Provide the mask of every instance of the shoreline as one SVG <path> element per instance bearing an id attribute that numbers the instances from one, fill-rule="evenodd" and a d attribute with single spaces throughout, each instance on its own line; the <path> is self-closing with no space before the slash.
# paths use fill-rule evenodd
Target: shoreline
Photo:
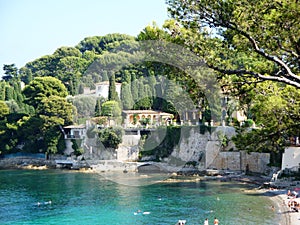
<path id="1" fill-rule="evenodd" d="M 292 212 L 288 206 L 288 203 L 289 199 L 288 199 L 286 194 L 281 194 L 277 196 L 276 195 L 277 200 L 277 204 L 280 211 L 277 212 L 283 215 L 281 219 L 282 225 L 290 225 L 299 224 L 300 222 L 300 212 Z M 286 191 L 287 193 L 287 190 Z"/>
<path id="2" fill-rule="evenodd" d="M 291 199 L 288 199 L 287 193 L 287 189 L 269 190 L 265 189 L 263 190 L 257 190 L 257 192 L 261 193 L 267 197 L 273 202 L 274 209 L 274 215 L 276 215 L 279 217 L 279 221 L 278 225 L 295 225 L 300 223 L 300 212 L 292 212 L 288 206 L 288 201 Z"/>
<path id="3" fill-rule="evenodd" d="M 173 173 L 165 182 L 171 182 L 169 181 L 179 180 L 183 177 L 189 178 L 188 181 L 195 179 L 195 181 L 203 180 L 208 181 L 213 180 L 217 180 L 221 182 L 240 182 L 249 184 L 253 184 L 253 188 L 248 192 L 255 192 L 265 196 L 270 199 L 273 203 L 274 209 L 274 216 L 279 216 L 279 221 L 278 225 L 292 225 L 300 223 L 300 212 L 292 212 L 288 206 L 287 189 L 271 189 L 261 188 L 267 180 L 266 178 L 258 175 L 248 175 L 240 174 L 236 175 L 214 176 L 208 176 L 176 174 Z M 0 170 L 12 169 L 21 170 L 45 170 L 49 169 L 68 170 L 76 172 L 87 173 L 95 173 L 116 172 L 125 173 L 121 171 L 104 171 L 98 170 L 92 167 L 91 168 L 69 169 L 65 169 L 56 167 L 55 160 L 35 159 L 19 159 L 0 159 Z M 128 171 L 128 173 L 136 173 L 138 172 Z"/>

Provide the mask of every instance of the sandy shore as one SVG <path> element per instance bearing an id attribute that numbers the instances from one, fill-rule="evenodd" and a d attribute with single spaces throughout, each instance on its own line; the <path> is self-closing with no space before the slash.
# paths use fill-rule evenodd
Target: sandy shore
<path id="1" fill-rule="evenodd" d="M 280 220 L 278 223 L 278 225 L 296 225 L 300 224 L 300 212 L 292 212 L 288 206 L 288 201 L 291 200 L 287 198 L 287 190 L 279 190 L 277 191 L 267 191 L 266 193 L 271 199 L 274 203 L 275 209 L 275 213 L 276 213 L 280 216 Z"/>

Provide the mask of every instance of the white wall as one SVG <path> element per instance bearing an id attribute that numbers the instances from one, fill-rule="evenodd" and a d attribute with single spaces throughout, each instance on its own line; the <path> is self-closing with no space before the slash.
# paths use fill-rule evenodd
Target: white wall
<path id="1" fill-rule="evenodd" d="M 284 168 L 289 168 L 298 167 L 300 163 L 300 147 L 287 147 L 285 150 L 285 151 L 282 158 L 282 170 L 286 169 Z"/>
<path id="2" fill-rule="evenodd" d="M 109 87 L 109 83 L 107 82 L 103 82 L 101 83 L 95 84 L 96 86 L 96 94 L 97 96 L 101 96 L 105 98 L 108 98 Z M 120 83 L 116 83 L 116 91 L 118 94 L 118 95 L 120 99 L 121 89 L 121 85 Z"/>

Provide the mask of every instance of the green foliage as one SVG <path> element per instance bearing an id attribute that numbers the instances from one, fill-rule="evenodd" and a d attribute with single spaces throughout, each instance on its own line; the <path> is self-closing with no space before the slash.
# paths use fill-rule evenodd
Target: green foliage
<path id="1" fill-rule="evenodd" d="M 79 90 L 78 90 L 80 82 L 79 82 L 82 75 L 87 68 L 89 62 L 85 60 L 85 59 L 73 56 L 68 56 L 59 60 L 57 64 L 56 69 L 57 78 L 61 80 L 67 87 L 70 94 L 73 95 L 78 94 Z"/>
<path id="2" fill-rule="evenodd" d="M 97 54 L 101 54 L 102 52 L 106 50 L 107 51 L 111 50 L 120 46 L 123 44 L 128 43 L 125 41 L 133 41 L 134 37 L 128 35 L 120 34 L 109 34 L 105 36 L 101 36 L 87 37 L 76 46 L 81 52 L 92 51 L 96 52 Z"/>
<path id="3" fill-rule="evenodd" d="M 147 80 L 142 77 L 140 79 L 136 81 L 138 86 L 137 92 L 138 94 L 138 100 L 137 98 L 133 107 L 135 109 L 140 109 L 144 110 L 149 109 L 152 107 L 152 90 L 150 90 L 150 86 L 148 85 Z"/>
<path id="4" fill-rule="evenodd" d="M 3 100 L 4 102 L 5 98 L 5 88 L 6 82 L 4 81 L 0 81 L 0 100 Z"/>
<path id="5" fill-rule="evenodd" d="M 27 152 L 34 152 L 36 153 L 41 152 L 45 152 L 46 147 L 45 144 L 43 136 L 44 135 L 43 128 L 43 122 L 42 118 L 33 116 L 29 117 L 30 116 L 24 116 L 19 120 L 20 128 L 18 129 L 19 137 L 19 142 L 24 144 L 22 151 Z"/>
<path id="6" fill-rule="evenodd" d="M 221 131 L 220 130 L 217 134 L 220 146 L 224 152 L 225 148 L 228 146 L 230 139 L 225 135 L 227 134 L 225 134 Z"/>
<path id="7" fill-rule="evenodd" d="M 25 97 L 25 102 L 30 105 L 31 105 L 36 108 L 39 104 L 42 99 L 45 98 L 52 96 L 67 97 L 68 93 L 65 87 L 60 80 L 57 79 L 53 77 L 38 77 L 33 80 L 27 85 L 25 87 L 23 91 L 24 94 L 26 98 Z"/>
<path id="8" fill-rule="evenodd" d="M 139 97 L 138 88 L 138 80 L 137 80 L 135 75 L 136 74 L 132 75 L 131 87 L 131 91 L 132 95 L 133 103 L 136 103 Z"/>
<path id="9" fill-rule="evenodd" d="M 139 121 L 141 125 L 145 126 L 150 124 L 150 118 L 143 118 Z"/>
<path id="10" fill-rule="evenodd" d="M 97 117 L 101 116 L 101 100 L 99 99 L 97 99 L 95 108 L 95 112 L 94 116 Z"/>
<path id="11" fill-rule="evenodd" d="M 299 135 L 300 123 L 299 124 L 300 117 L 299 113 L 300 103 L 300 91 L 292 86 L 283 85 L 270 82 L 266 82 L 259 85 L 255 88 L 256 95 L 253 98 L 250 109 L 256 124 L 257 124 L 258 128 L 252 129 L 242 127 L 239 131 L 237 136 L 234 141 L 238 149 L 241 149 L 249 151 L 274 152 L 282 152 L 290 136 L 295 136 Z"/>
<path id="12" fill-rule="evenodd" d="M 71 57 L 81 57 L 82 54 L 81 53 L 77 48 L 71 47 L 61 47 L 59 48 L 55 51 L 53 55 L 57 56 L 58 58 Z"/>
<path id="13" fill-rule="evenodd" d="M 95 113 L 96 99 L 94 96 L 73 96 L 75 97 L 70 97 L 69 96 L 68 101 L 72 103 L 72 104 L 76 109 L 76 117 L 75 121 L 79 119 L 85 118 L 89 118 L 93 117 Z M 100 100 L 101 102 L 104 100 Z"/>
<path id="14" fill-rule="evenodd" d="M 118 96 L 118 94 L 116 90 L 116 86 L 115 75 L 114 73 L 111 73 L 109 79 L 109 85 L 108 100 L 111 101 L 115 101 L 119 102 L 120 100 Z"/>
<path id="15" fill-rule="evenodd" d="M 11 114 L 8 114 L 1 122 L 0 128 L 1 132 L 1 142 L 6 144 L 0 144 L 0 149 L 4 149 L 3 153 L 18 151 L 31 152 L 42 152 L 53 153 L 62 152 L 63 148 L 62 141 L 62 134 L 59 126 L 63 126 L 72 123 L 73 107 L 71 104 L 66 101 L 67 90 L 63 84 L 58 79 L 51 77 L 41 77 L 33 80 L 25 87 L 24 92 L 27 102 L 31 104 L 35 109 L 35 114 L 28 115 L 18 113 L 21 106 L 30 111 L 29 107 L 25 105 L 22 105 L 22 100 L 21 89 L 18 81 L 9 83 L 14 88 L 13 97 L 6 105 L 11 109 Z"/>
<path id="16" fill-rule="evenodd" d="M 137 117 L 139 115 L 135 114 L 133 116 L 133 124 L 136 125 L 138 121 L 136 120 L 138 120 Z"/>
<path id="17" fill-rule="evenodd" d="M 124 82 L 123 84 L 122 82 L 121 91 L 121 100 L 123 107 L 123 109 L 128 110 L 128 109 L 132 109 L 133 105 L 133 100 L 131 92 L 131 88 L 129 84 L 128 86 L 128 83 Z"/>
<path id="18" fill-rule="evenodd" d="M 121 109 L 118 102 L 116 101 L 107 101 L 102 104 L 102 115 L 107 116 L 113 117 L 117 117 L 121 115 Z"/>
<path id="19" fill-rule="evenodd" d="M 178 92 L 178 87 L 176 87 L 176 84 L 172 81 L 168 80 L 167 83 L 165 93 L 166 98 L 165 96 L 166 101 L 163 102 L 162 110 L 169 113 L 176 114 L 177 112 L 177 111 L 174 106 L 175 103 L 177 99 L 179 93 Z"/>
<path id="20" fill-rule="evenodd" d="M 0 149 L 1 153 L 6 153 L 13 152 L 17 151 L 17 148 L 19 136 L 19 129 L 20 125 L 19 120 L 21 120 L 24 115 L 25 114 L 19 115 L 21 114 L 9 114 L 2 118 L 0 120 Z"/>
<path id="21" fill-rule="evenodd" d="M 7 105 L 4 101 L 0 101 L 0 119 L 7 115 L 8 113 L 9 115 L 9 111 L 10 111 L 8 106 Z"/>
<path id="22" fill-rule="evenodd" d="M 18 78 L 18 70 L 16 66 L 14 65 L 16 64 L 4 64 L 3 68 L 4 72 L 4 74 L 6 75 L 2 76 L 2 79 L 6 81 L 17 80 Z"/>
<path id="23" fill-rule="evenodd" d="M 5 100 L 8 101 L 13 99 L 14 95 L 13 96 L 14 90 L 12 86 L 5 86 Z"/>
<path id="24" fill-rule="evenodd" d="M 226 1 L 218 0 L 201 0 L 194 4 L 192 0 L 185 1 L 177 0 L 168 0 L 169 10 L 171 16 L 176 19 L 185 27 L 190 29 L 199 37 L 199 41 L 188 38 L 179 33 L 177 36 L 182 39 L 187 46 L 206 60 L 208 66 L 218 71 L 222 74 L 237 75 L 247 80 L 248 76 L 255 80 L 265 80 L 278 81 L 300 88 L 300 68 L 298 63 L 300 42 L 299 43 L 300 30 L 300 26 L 297 19 L 300 15 L 300 5 L 295 1 L 284 0 L 279 2 L 270 0 L 253 1 L 241 0 Z M 213 29 L 211 33 L 208 32 L 208 27 Z"/>
<path id="25" fill-rule="evenodd" d="M 68 103 L 66 99 L 58 96 L 51 96 L 48 98 L 43 98 L 39 104 L 37 110 L 36 110 L 39 115 L 42 116 L 42 115 L 48 118 L 52 117 L 53 118 L 57 118 L 58 124 L 61 125 L 67 125 L 71 123 L 72 121 L 73 110 L 72 105 Z"/>
<path id="26" fill-rule="evenodd" d="M 20 107 L 16 101 L 12 100 L 8 101 L 6 101 L 6 105 L 9 107 L 9 111 L 12 113 L 17 113 L 21 112 L 21 111 Z"/>
<path id="27" fill-rule="evenodd" d="M 76 140 L 72 139 L 71 142 L 72 140 L 72 147 L 74 150 L 74 152 L 75 156 L 79 156 L 83 154 L 84 152 L 83 148 L 79 147 L 81 146 L 81 142 L 83 141 L 79 140 Z"/>
<path id="28" fill-rule="evenodd" d="M 170 155 L 179 142 L 180 139 L 181 129 L 180 127 L 166 126 L 168 127 L 160 127 L 153 132 L 151 132 L 151 135 L 146 135 L 142 144 L 140 147 L 140 153 L 139 157 L 153 155 L 157 157 L 157 159 L 166 157 L 170 156 Z"/>
<path id="29" fill-rule="evenodd" d="M 122 128 L 114 127 L 108 127 L 101 130 L 100 130 L 99 134 L 99 138 L 101 142 L 105 147 L 106 148 L 117 149 L 119 144 L 122 142 L 123 130 Z"/>

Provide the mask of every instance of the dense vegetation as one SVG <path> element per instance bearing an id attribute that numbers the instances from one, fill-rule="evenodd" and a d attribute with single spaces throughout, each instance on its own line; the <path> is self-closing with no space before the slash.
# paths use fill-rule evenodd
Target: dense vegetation
<path id="1" fill-rule="evenodd" d="M 300 6 L 296 2 L 285 0 L 280 2 L 268 0 L 250 2 L 242 0 L 227 1 L 217 0 L 212 1 L 200 0 L 167 0 L 170 14 L 174 19 L 166 21 L 161 29 L 155 24 L 148 26 L 136 37 L 120 34 L 110 34 L 103 36 L 87 37 L 74 47 L 60 47 L 53 54 L 40 57 L 19 69 L 13 64 L 3 66 L 5 73 L 0 83 L 0 154 L 20 151 L 29 152 L 61 153 L 65 147 L 61 130 L 63 126 L 82 123 L 87 119 L 93 117 L 98 124 L 108 124 L 111 118 L 121 124 L 121 109 L 153 109 L 172 113 L 175 119 L 180 119 L 182 108 L 190 109 L 188 105 L 190 99 L 194 108 L 198 108 L 203 114 L 203 122 L 212 120 L 217 121 L 224 120 L 231 125 L 238 125 L 238 136 L 234 139 L 239 149 L 264 152 L 281 153 L 289 136 L 300 136 L 300 118 L 300 37 L 299 30 Z M 115 148 L 120 141 L 121 133 L 116 129 L 107 129 L 98 133 L 98 137 L 109 147 Z M 104 81 L 110 81 L 108 99 L 83 94 L 87 88 L 95 91 L 95 84 Z M 248 119 L 244 125 L 236 124 L 230 114 L 236 110 L 243 110 Z M 176 141 L 166 140 L 153 151 L 162 155 L 168 154 L 168 146 L 174 146 Z M 167 43 L 172 43 L 182 47 L 178 51 L 161 55 L 162 49 L 172 50 L 172 46 Z M 150 55 L 159 55 L 163 60 L 144 60 Z M 121 96 L 117 94 L 115 83 L 122 83 Z M 155 41 L 161 45 L 139 45 L 148 41 Z M 177 135 L 177 129 L 171 129 L 167 132 Z M 220 98 L 219 91 L 223 93 L 223 104 Z M 218 82 L 211 82 L 215 77 Z M 207 67 L 200 66 L 205 62 Z M 191 53 L 193 57 L 187 53 L 183 49 Z M 114 140 L 108 143 L 108 139 Z"/>
<path id="2" fill-rule="evenodd" d="M 290 136 L 299 136 L 300 132 L 299 116 L 300 84 L 300 25 L 299 21 L 300 7 L 298 1 L 285 0 L 281 1 L 263 0 L 257 1 L 235 0 L 231 1 L 215 0 L 167 0 L 170 15 L 178 21 L 178 25 L 172 27 L 170 31 L 182 42 L 194 52 L 202 57 L 208 66 L 217 72 L 222 89 L 225 94 L 239 99 L 238 107 L 244 110 L 248 118 L 256 122 L 257 128 L 253 129 L 246 128 L 240 129 L 239 134 L 235 140 L 238 148 L 250 151 L 281 152 Z M 191 32 L 190 38 L 186 38 L 182 30 Z"/>
<path id="3" fill-rule="evenodd" d="M 23 68 L 17 69 L 14 64 L 4 66 L 5 75 L 0 83 L 1 115 L 1 128 L 0 147 L 1 153 L 28 152 L 62 153 L 65 147 L 63 139 L 62 128 L 67 125 L 83 123 L 86 119 L 93 118 L 100 125 L 110 125 L 111 119 L 118 124 L 122 124 L 121 115 L 122 109 L 153 109 L 173 113 L 176 117 L 180 116 L 178 111 L 173 105 L 183 93 L 193 89 L 188 85 L 181 87 L 179 83 L 185 83 L 188 79 L 182 76 L 185 72 L 179 70 L 173 66 L 158 62 L 151 62 L 141 59 L 143 52 L 137 44 L 136 39 L 141 39 L 119 34 L 111 34 L 101 37 L 87 37 L 75 47 L 60 47 L 51 55 L 44 56 L 26 64 Z M 107 148 L 115 148 L 121 142 L 119 131 L 106 129 L 98 133 L 99 140 L 103 142 Z M 95 90 L 95 84 L 102 81 L 109 81 L 109 89 L 108 98 L 98 97 L 87 94 L 83 94 L 85 89 Z M 122 83 L 122 89 L 120 97 L 116 90 L 116 82 Z M 195 95 L 192 99 L 197 104 L 204 101 Z M 147 29 L 140 35 L 148 34 Z M 175 72 L 179 75 L 177 80 Z"/>

